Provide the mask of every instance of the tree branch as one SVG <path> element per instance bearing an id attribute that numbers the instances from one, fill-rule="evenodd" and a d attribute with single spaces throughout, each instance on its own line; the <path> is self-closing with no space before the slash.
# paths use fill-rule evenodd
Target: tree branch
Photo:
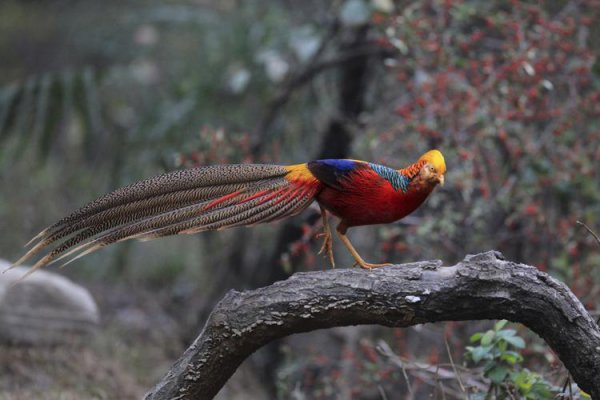
<path id="1" fill-rule="evenodd" d="M 254 130 L 256 137 L 256 142 L 253 147 L 254 152 L 260 147 L 260 143 L 265 139 L 261 135 L 268 131 L 282 108 L 287 104 L 295 90 L 310 82 L 319 74 L 331 68 L 335 68 L 352 61 L 367 58 L 383 58 L 391 56 L 393 53 L 391 50 L 373 45 L 358 48 L 338 54 L 334 57 L 324 60 L 307 63 L 307 67 L 296 75 L 288 79 L 288 80 L 269 103 L 267 107 L 267 112 L 260 122 L 259 126 Z"/>
<path id="2" fill-rule="evenodd" d="M 375 324 L 392 327 L 404 327 L 429 322 L 453 320 L 506 319 L 524 324 L 542 337 L 557 354 L 580 387 L 600 400 L 600 329 L 579 301 L 566 286 L 533 267 L 504 260 L 500 253 L 491 251 L 472 256 L 453 266 L 442 266 L 442 261 L 426 261 L 367 271 L 356 269 L 337 269 L 325 271 L 297 273 L 288 279 L 263 288 L 244 292 L 230 291 L 212 312 L 202 332 L 156 387 L 147 395 L 145 399 L 212 399 L 245 358 L 270 341 L 292 334 L 337 326 Z"/>

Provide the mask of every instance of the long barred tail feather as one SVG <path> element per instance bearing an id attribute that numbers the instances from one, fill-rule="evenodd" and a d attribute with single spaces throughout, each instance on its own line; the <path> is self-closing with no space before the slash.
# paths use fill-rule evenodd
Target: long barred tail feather
<path id="1" fill-rule="evenodd" d="M 38 234 L 33 240 L 40 239 L 22 258 L 13 265 L 19 265 L 53 243 L 76 232 L 80 232 L 68 240 L 62 245 L 66 248 L 74 246 L 82 241 L 110 228 L 139 220 L 143 218 L 188 205 L 227 194 L 233 191 L 241 189 L 244 185 L 238 183 L 176 191 L 157 195 L 149 198 L 137 200 L 99 211 L 94 214 L 83 213 L 79 210 Z M 58 248 L 54 251 L 58 254 L 62 251 Z"/>
<path id="2" fill-rule="evenodd" d="M 11 268 L 21 264 L 53 245 L 57 245 L 34 264 L 27 275 L 42 267 L 73 256 L 67 263 L 114 243 L 130 239 L 148 240 L 175 234 L 189 234 L 205 231 L 274 221 L 297 213 L 309 206 L 320 189 L 320 182 L 309 174 L 298 175 L 302 166 L 284 167 L 286 166 L 246 164 L 203 167 L 168 173 L 118 189 L 91 202 L 42 231 L 28 244 L 33 246 Z"/>

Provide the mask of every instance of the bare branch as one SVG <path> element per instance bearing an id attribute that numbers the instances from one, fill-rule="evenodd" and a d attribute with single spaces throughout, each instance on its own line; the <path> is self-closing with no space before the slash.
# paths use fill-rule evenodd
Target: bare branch
<path id="1" fill-rule="evenodd" d="M 533 267 L 504 260 L 501 254 L 492 251 L 467 258 L 456 265 L 444 267 L 440 261 L 426 261 L 373 270 L 341 269 L 296 274 L 288 279 L 263 288 L 245 292 L 230 291 L 212 312 L 202 332 L 156 387 L 147 395 L 145 399 L 212 399 L 246 357 L 270 341 L 292 334 L 337 326 L 375 324 L 392 327 L 405 327 L 421 323 L 454 320 L 506 319 L 524 324 L 542 337 L 561 359 L 577 384 L 595 398 L 600 400 L 600 329 L 579 301 L 566 286 Z"/>
<path id="2" fill-rule="evenodd" d="M 600 237 L 588 226 L 584 223 L 580 221 L 576 221 L 577 224 L 581 225 L 595 238 L 598 243 L 599 245 L 600 243 Z"/>
<path id="3" fill-rule="evenodd" d="M 376 45 L 370 45 L 340 53 L 327 59 L 307 63 L 307 67 L 291 78 L 284 84 L 273 99 L 268 103 L 266 115 L 262 119 L 258 127 L 254 131 L 256 135 L 264 134 L 271 126 L 280 111 L 288 102 L 295 91 L 310 82 L 319 74 L 329 69 L 334 68 L 354 60 L 362 58 L 383 58 L 388 57 L 393 53 L 388 49 L 380 47 Z M 261 136 L 256 136 L 257 141 Z M 254 146 L 259 146 L 258 141 Z"/>

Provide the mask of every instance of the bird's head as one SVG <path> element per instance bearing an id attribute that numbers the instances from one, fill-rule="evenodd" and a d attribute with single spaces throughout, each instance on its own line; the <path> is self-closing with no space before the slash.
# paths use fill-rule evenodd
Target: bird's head
<path id="1" fill-rule="evenodd" d="M 444 185 L 444 175 L 446 171 L 446 166 L 444 158 L 442 154 L 439 150 L 431 150 L 423 154 L 419 159 L 419 163 L 424 162 L 419 172 L 420 178 L 433 186 L 440 184 Z"/>

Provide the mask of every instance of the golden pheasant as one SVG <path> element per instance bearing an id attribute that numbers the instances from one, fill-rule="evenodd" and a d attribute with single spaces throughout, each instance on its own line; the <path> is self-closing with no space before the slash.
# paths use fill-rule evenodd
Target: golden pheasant
<path id="1" fill-rule="evenodd" d="M 446 167 L 443 156 L 439 150 L 431 150 L 424 154 L 414 163 L 405 168 L 397 170 L 381 165 L 363 161 L 343 159 L 329 159 L 288 166 L 254 164 L 209 166 L 176 171 L 138 182 L 106 194 L 70 214 L 44 230 L 29 242 L 34 246 L 12 266 L 17 266 L 51 245 L 57 246 L 34 264 L 29 273 L 68 256 L 74 256 L 69 262 L 113 243 L 131 239 L 148 240 L 175 234 L 189 234 L 238 226 L 246 226 L 278 220 L 302 212 L 316 199 L 320 207 L 324 226 L 322 251 L 334 266 L 331 231 L 328 222 L 328 212 L 341 219 L 336 230 L 341 240 L 361 268 L 369 269 L 390 264 L 372 264 L 364 261 L 346 235 L 348 228 L 363 225 L 389 223 L 403 218 L 421 205 L 439 182 L 443 184 Z"/>

